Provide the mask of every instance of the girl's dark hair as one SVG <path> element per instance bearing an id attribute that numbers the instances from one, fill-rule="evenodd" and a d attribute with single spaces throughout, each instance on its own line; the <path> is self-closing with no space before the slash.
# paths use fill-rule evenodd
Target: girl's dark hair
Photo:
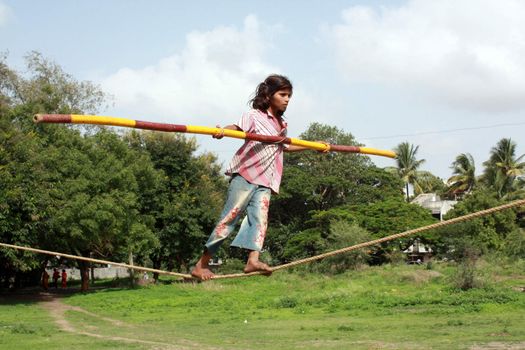
<path id="1" fill-rule="evenodd" d="M 266 111 L 270 106 L 270 97 L 278 91 L 285 89 L 290 89 L 290 91 L 293 91 L 293 87 L 291 82 L 287 77 L 280 75 L 273 74 L 269 76 L 262 82 L 258 85 L 255 91 L 255 97 L 249 101 L 251 102 L 252 108 L 261 110 L 262 111 Z"/>

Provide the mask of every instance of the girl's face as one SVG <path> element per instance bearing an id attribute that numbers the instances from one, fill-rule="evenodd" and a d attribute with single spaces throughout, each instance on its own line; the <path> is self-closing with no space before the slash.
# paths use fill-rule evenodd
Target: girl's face
<path id="1" fill-rule="evenodd" d="M 286 88 L 286 89 L 279 90 L 271 96 L 270 101 L 270 108 L 271 110 L 274 114 L 278 112 L 283 113 L 286 111 L 289 101 L 290 100 L 292 95 L 292 91 L 290 89 Z"/>

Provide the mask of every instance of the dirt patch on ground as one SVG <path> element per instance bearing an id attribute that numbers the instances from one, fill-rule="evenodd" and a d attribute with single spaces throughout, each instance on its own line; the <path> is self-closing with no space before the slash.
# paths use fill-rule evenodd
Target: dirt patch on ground
<path id="1" fill-rule="evenodd" d="M 525 349 L 525 342 L 510 343 L 506 342 L 490 342 L 490 343 L 479 345 L 477 345 L 470 347 L 470 350 L 521 350 Z"/>
<path id="2" fill-rule="evenodd" d="M 197 349 L 216 350 L 223 350 L 223 348 L 207 345 L 181 338 L 174 338 L 172 343 L 170 337 L 170 343 L 159 341 L 152 341 L 140 339 L 140 334 L 146 332 L 137 325 L 132 325 L 122 321 L 102 316 L 79 307 L 70 305 L 63 302 L 63 297 L 79 292 L 71 287 L 66 290 L 58 289 L 53 289 L 48 292 L 42 292 L 35 289 L 28 290 L 15 294 L 4 295 L 0 295 L 0 304 L 5 301 L 17 301 L 35 303 L 40 307 L 47 311 L 61 331 L 101 339 L 131 344 L 143 344 L 145 348 L 156 350 L 164 349 L 171 350 L 193 350 Z M 86 323 L 76 320 L 75 323 L 68 320 L 67 313 L 71 311 L 84 314 L 101 321 L 101 326 Z M 122 334 L 129 333 L 124 335 L 112 335 L 102 334 L 101 329 L 107 329 L 108 324 L 116 329 L 122 330 Z M 124 344 L 118 348 L 125 347 Z"/>
<path id="3" fill-rule="evenodd" d="M 62 331 L 103 339 L 131 343 L 138 343 L 152 346 L 152 348 L 159 349 L 194 349 L 194 347 L 187 347 L 180 345 L 169 344 L 125 337 L 104 335 L 97 333 L 97 327 L 90 325 L 82 326 L 83 329 L 90 329 L 90 331 L 80 330 L 70 323 L 66 317 L 66 311 L 73 311 L 85 314 L 107 322 L 117 327 L 124 327 L 133 328 L 133 326 L 118 320 L 100 316 L 96 314 L 75 306 L 68 305 L 62 302 L 61 297 L 50 293 L 41 293 L 38 298 L 39 305 L 49 312 L 55 322 Z"/>
<path id="4" fill-rule="evenodd" d="M 78 307 L 65 304 L 61 301 L 61 298 L 50 294 L 42 294 L 41 299 L 39 303 L 42 307 L 48 311 L 49 313 L 55 320 L 62 330 L 69 331 L 76 331 L 69 323 L 66 319 L 65 316 L 66 311 L 74 311 L 88 315 L 110 323 L 115 326 L 120 327 L 131 327 L 131 326 L 120 321 L 104 317 L 98 315 Z M 97 328 L 92 326 L 90 327 Z"/>
<path id="5" fill-rule="evenodd" d="M 64 294 L 72 294 L 70 290 L 66 293 L 59 290 L 57 293 L 48 293 L 46 292 L 22 294 L 10 297 L 22 301 L 28 301 L 36 303 L 50 314 L 60 330 L 79 335 L 83 335 L 95 338 L 126 343 L 144 344 L 146 348 L 153 349 L 160 349 L 193 350 L 197 349 L 220 350 L 220 348 L 211 348 L 204 345 L 183 339 L 177 339 L 177 344 L 151 341 L 125 336 L 117 336 L 101 334 L 99 327 L 91 324 L 74 324 L 67 319 L 66 312 L 72 311 L 84 314 L 109 324 L 117 328 L 137 329 L 138 326 L 128 324 L 124 322 L 99 315 L 76 306 L 69 305 L 63 302 Z"/>

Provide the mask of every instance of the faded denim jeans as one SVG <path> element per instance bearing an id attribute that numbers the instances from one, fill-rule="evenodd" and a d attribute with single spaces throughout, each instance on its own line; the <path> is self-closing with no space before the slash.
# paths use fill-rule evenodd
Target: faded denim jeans
<path id="1" fill-rule="evenodd" d="M 210 236 L 206 244 L 209 253 L 213 256 L 217 251 L 225 239 L 231 234 L 243 213 L 246 211 L 246 215 L 243 220 L 238 233 L 231 245 L 250 250 L 261 251 L 266 234 L 268 219 L 268 212 L 271 195 L 271 190 L 266 187 L 249 183 L 242 176 L 235 174 L 231 180 L 225 205 L 219 221 Z"/>

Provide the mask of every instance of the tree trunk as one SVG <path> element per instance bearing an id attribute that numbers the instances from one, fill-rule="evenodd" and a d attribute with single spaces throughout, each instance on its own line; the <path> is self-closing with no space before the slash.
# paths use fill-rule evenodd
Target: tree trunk
<path id="1" fill-rule="evenodd" d="M 13 288 L 15 289 L 19 289 L 21 286 L 21 277 L 19 271 L 15 272 L 14 280 L 13 284 Z"/>
<path id="2" fill-rule="evenodd" d="M 134 285 L 134 271 L 133 269 L 129 269 L 130 281 L 131 286 L 133 287 Z M 129 265 L 133 266 L 134 265 L 133 260 L 133 254 L 130 250 L 129 255 Z"/>
<path id="3" fill-rule="evenodd" d="M 153 264 L 153 268 L 159 270 L 160 270 L 161 264 L 161 259 L 159 258 L 154 258 L 156 259 L 152 259 Z M 155 284 L 158 282 L 159 274 L 160 273 L 157 272 L 153 273 L 153 278 L 155 282 Z"/>
<path id="4" fill-rule="evenodd" d="M 81 291 L 87 291 L 89 288 L 89 263 L 85 261 L 79 261 L 78 263 L 80 271 L 81 281 Z"/>
<path id="5" fill-rule="evenodd" d="M 90 266 L 91 284 L 93 286 L 95 282 L 94 270 L 94 266 L 91 262 Z"/>
<path id="6" fill-rule="evenodd" d="M 409 201 L 409 185 L 407 181 L 406 186 L 406 198 L 408 204 Z"/>
<path id="7" fill-rule="evenodd" d="M 168 259 L 167 266 L 167 270 L 169 271 L 173 271 L 174 266 L 175 264 L 174 265 L 174 260 L 172 256 L 171 255 Z"/>
<path id="8" fill-rule="evenodd" d="M 188 267 L 184 260 L 179 253 L 178 255 L 177 253 L 177 265 L 178 271 L 184 271 L 189 272 Z"/>

